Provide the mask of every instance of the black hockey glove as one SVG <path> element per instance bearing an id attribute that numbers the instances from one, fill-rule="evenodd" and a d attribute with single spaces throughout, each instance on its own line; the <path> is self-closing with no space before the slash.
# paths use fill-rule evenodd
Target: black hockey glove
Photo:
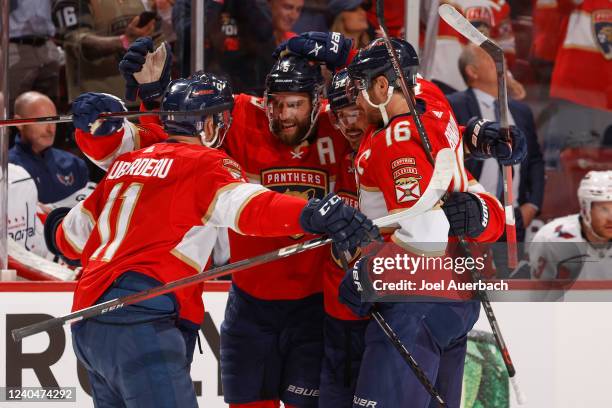
<path id="1" fill-rule="evenodd" d="M 124 125 L 124 119 L 119 117 L 112 117 L 96 122 L 99 114 L 106 112 L 122 112 L 127 110 L 122 101 L 114 96 L 109 94 L 88 92 L 80 95 L 72 103 L 73 123 L 75 127 L 96 136 L 103 136 L 112 134 L 118 131 Z M 95 127 L 94 123 L 99 126 Z"/>
<path id="2" fill-rule="evenodd" d="M 318 32 L 313 31 L 303 33 L 280 44 L 273 53 L 273 58 L 278 58 L 285 50 L 304 57 L 311 60 L 325 63 L 332 72 L 337 68 L 346 65 L 352 46 L 352 40 L 346 38 L 343 34 L 336 32 Z"/>
<path id="3" fill-rule="evenodd" d="M 526 139 L 522 131 L 514 126 L 510 126 L 510 134 L 512 141 L 511 148 L 506 142 L 500 132 L 500 123 L 474 117 L 468 121 L 464 134 L 464 139 L 470 151 L 471 156 L 479 160 L 483 160 L 487 158 L 496 158 L 503 165 L 512 165 L 520 163 L 527 156 L 527 148 Z"/>
<path id="4" fill-rule="evenodd" d="M 340 197 L 332 193 L 320 200 L 318 199 L 310 200 L 301 212 L 300 223 L 303 229 L 307 232 L 315 234 L 328 234 L 333 240 L 338 249 L 342 251 L 347 250 L 353 251 L 358 247 L 364 245 L 373 240 L 382 240 L 377 227 L 364 215 L 356 209 L 345 204 Z"/>
<path id="5" fill-rule="evenodd" d="M 474 194 L 463 192 L 453 192 L 449 197 L 446 202 L 441 206 L 450 224 L 449 236 L 466 236 L 472 238 L 478 237 L 485 229 L 488 223 L 488 208 L 484 200 L 478 196 Z"/>
<path id="6" fill-rule="evenodd" d="M 65 217 L 69 212 L 72 209 L 68 207 L 60 207 L 53 210 L 47 215 L 44 226 L 44 237 L 46 245 L 49 251 L 55 255 L 62 256 L 62 254 L 57 245 L 56 240 L 56 232 L 61 223 Z"/>
<path id="7" fill-rule="evenodd" d="M 363 298 L 368 298 L 374 294 L 374 290 L 368 275 L 368 266 L 371 256 L 364 256 L 357 261 L 352 268 L 347 271 L 339 286 L 339 301 L 350 308 L 352 312 L 361 317 L 367 316 L 375 303 L 363 300 Z"/>
<path id="8" fill-rule="evenodd" d="M 146 104 L 156 100 L 161 97 L 170 81 L 171 68 L 172 64 L 172 53 L 169 44 L 165 42 L 154 51 L 153 40 L 149 37 L 141 37 L 132 43 L 123 57 L 119 64 L 119 70 L 126 81 L 126 100 L 135 101 L 137 96 Z M 148 53 L 152 53 L 148 61 L 147 59 Z"/>

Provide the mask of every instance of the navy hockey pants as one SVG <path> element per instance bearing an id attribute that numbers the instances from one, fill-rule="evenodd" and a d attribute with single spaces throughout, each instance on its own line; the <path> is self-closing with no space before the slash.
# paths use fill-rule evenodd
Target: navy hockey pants
<path id="1" fill-rule="evenodd" d="M 221 326 L 221 375 L 225 401 L 232 404 L 242 404 L 259 401 L 276 400 L 302 408 L 307 407 L 317 407 L 318 402 L 320 369 L 323 350 L 323 321 L 324 315 L 322 294 L 316 294 L 299 300 L 263 300 L 254 298 L 233 285 L 230 291 L 226 308 L 224 321 Z"/>
<path id="2" fill-rule="evenodd" d="M 326 314 L 324 328 L 324 355 L 321 367 L 319 408 L 351 408 L 353 404 L 353 397 L 358 378 L 365 345 L 365 334 L 369 320 L 338 320 Z"/>
<path id="3" fill-rule="evenodd" d="M 182 407 L 198 407 L 190 373 L 190 368 L 197 336 L 197 325 L 187 322 L 177 325 L 177 305 L 172 294 L 155 298 L 72 325 L 73 347 L 77 357 L 87 369 L 96 408 L 139 407 L 161 407 L 165 408 Z M 102 302 L 159 285 L 157 281 L 140 274 L 129 272 L 122 275 L 97 303 Z"/>
<path id="4" fill-rule="evenodd" d="M 467 344 L 467 334 L 478 319 L 480 304 L 476 300 L 467 302 L 448 302 L 432 303 L 420 302 L 379 304 L 381 313 L 413 356 L 446 401 L 449 408 L 459 408 L 461 397 L 463 370 Z M 391 408 L 405 407 L 416 408 L 437 407 L 425 389 L 375 321 L 371 320 L 366 331 L 365 349 L 352 407 Z"/>

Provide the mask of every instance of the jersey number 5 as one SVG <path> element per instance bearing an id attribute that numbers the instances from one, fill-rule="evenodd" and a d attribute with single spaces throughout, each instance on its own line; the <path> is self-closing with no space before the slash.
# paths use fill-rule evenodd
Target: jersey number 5
<path id="1" fill-rule="evenodd" d="M 126 235 L 131 219 L 132 215 L 143 186 L 141 183 L 131 183 L 120 196 L 119 193 L 122 189 L 124 183 L 118 183 L 112 189 L 97 221 L 97 227 L 101 242 L 99 246 L 92 255 L 92 258 L 107 262 L 111 260 Z M 114 207 L 119 195 L 120 207 L 114 218 L 114 222 L 110 216 L 115 214 Z M 115 228 L 111 228 L 111 223 L 114 223 Z"/>

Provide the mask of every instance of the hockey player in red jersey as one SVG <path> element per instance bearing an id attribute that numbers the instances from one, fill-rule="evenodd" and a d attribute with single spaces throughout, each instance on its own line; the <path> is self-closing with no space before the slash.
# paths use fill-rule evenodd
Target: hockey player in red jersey
<path id="1" fill-rule="evenodd" d="M 348 264 L 360 255 L 360 251 L 344 254 L 331 247 L 331 254 L 325 262 L 323 281 L 325 311 L 324 334 L 324 353 L 321 367 L 319 408 L 351 408 L 364 348 L 365 331 L 369 320 L 354 313 L 338 300 L 338 290 L 345 271 L 340 257 L 345 256 Z M 327 96 L 329 104 L 329 114 L 333 122 L 349 142 L 351 149 L 342 159 L 335 185 L 336 193 L 348 204 L 358 208 L 358 195 L 355 174 L 354 160 L 362 139 L 370 130 L 363 111 L 347 93 L 347 86 L 349 82 L 348 71 L 344 69 L 335 74 L 327 90 Z"/>
<path id="2" fill-rule="evenodd" d="M 82 259 L 84 270 L 75 292 L 73 310 L 78 309 L 201 272 L 205 267 L 219 228 L 228 227 L 243 234 L 266 236 L 328 233 L 340 247 L 347 249 L 378 235 L 376 229 L 365 217 L 333 195 L 308 202 L 301 198 L 279 194 L 257 184 L 247 183 L 241 167 L 224 153 L 213 148 L 221 143 L 229 126 L 229 111 L 206 117 L 168 116 L 163 118 L 163 127 L 156 125 L 129 127 L 120 118 L 94 122 L 100 112 L 124 110 L 123 104 L 111 95 L 88 93 L 77 98 L 73 105 L 75 127 L 94 138 L 123 138 L 126 132 L 137 132 L 150 138 L 168 139 L 145 148 L 120 155 L 110 166 L 108 173 L 91 195 L 69 212 L 57 210 L 49 215 L 46 234 L 54 251 L 61 251 L 66 257 Z M 96 407 L 136 406 L 197 407 L 189 371 L 197 330 L 204 316 L 201 285 L 183 289 L 78 323 L 72 326 L 74 351 L 88 371 Z M 212 76 L 201 74 L 170 83 L 162 100 L 162 109 L 184 111 L 204 108 L 231 101 L 232 95 L 227 83 Z"/>
<path id="3" fill-rule="evenodd" d="M 359 52 L 347 68 L 358 92 L 357 104 L 365 110 L 369 123 L 378 124 L 382 127 L 362 142 L 356 164 L 359 179 L 360 205 L 364 212 L 381 214 L 411 207 L 428 184 L 432 169 L 403 95 L 398 90 L 397 78 L 383 41 L 378 39 Z M 444 252 L 449 240 L 456 236 L 478 241 L 495 241 L 503 231 L 503 211 L 498 201 L 486 193 L 470 191 L 463 165 L 463 153 L 461 137 L 452 114 L 445 103 L 422 99 L 415 105 L 431 141 L 433 157 L 442 149 L 453 149 L 457 158 L 455 176 L 443 207 L 430 210 L 421 217 L 399 223 L 399 228 L 387 236 L 390 243 L 375 256 L 393 256 L 398 250 L 429 257 L 440 255 L 432 251 Z M 444 302 L 426 302 L 379 303 L 379 311 L 396 332 L 450 406 L 459 406 L 466 344 L 466 335 L 478 318 L 479 304 L 475 301 L 464 301 L 465 294 L 450 289 L 439 291 L 414 291 L 415 295 L 446 298 Z M 367 330 L 365 351 L 355 394 L 354 407 L 363 401 L 369 401 L 380 406 L 403 406 L 428 407 L 431 398 L 380 329 L 375 325 Z M 363 278 L 369 267 L 368 256 L 355 265 L 355 273 L 349 272 L 341 284 L 340 297 L 359 315 L 367 314 L 373 304 L 361 301 L 354 277 Z M 406 41 L 391 39 L 399 58 L 401 66 L 410 86 L 415 86 L 418 58 L 413 48 Z M 431 283 L 443 277 L 447 282 L 454 278 L 453 270 L 419 269 L 411 276 Z M 376 376 L 369 374 L 378 367 Z"/>
<path id="4" fill-rule="evenodd" d="M 294 257 L 251 268 L 233 276 L 233 284 L 221 330 L 221 367 L 225 401 L 232 406 L 275 407 L 281 399 L 286 406 L 313 407 L 317 405 L 323 331 L 322 272 L 319 265 L 328 257 L 328 248 L 321 248 Z M 289 56 L 278 61 L 268 75 L 264 99 L 242 94 L 235 97 L 232 125 L 223 146 L 229 154 L 244 170 L 249 182 L 260 184 L 278 192 L 306 198 L 321 198 L 333 190 L 340 162 L 350 148 L 338 130 L 333 127 L 322 105 L 323 79 L 318 66 L 301 57 Z M 311 238 L 302 234 L 275 238 L 251 238 L 230 232 L 231 260 L 237 261 Z M 157 72 L 148 81 L 162 81 L 164 69 L 145 67 L 152 45 L 141 39 L 131 47 L 120 66 L 126 77 L 136 79 L 147 90 L 153 86 L 137 78 L 142 72 Z M 135 138 L 126 138 L 120 147 L 107 148 L 105 153 L 112 154 L 113 149 L 129 148 L 139 141 Z M 98 152 L 98 160 L 106 157 Z"/>
<path id="5" fill-rule="evenodd" d="M 318 403 L 320 366 L 323 350 L 323 331 L 322 264 L 329 255 L 329 248 L 322 248 L 295 257 L 252 268 L 234 275 L 224 321 L 221 327 L 221 366 L 225 400 L 234 408 L 246 404 L 250 407 L 275 407 L 283 400 L 285 406 L 316 407 Z M 323 80 L 319 67 L 297 55 L 280 58 L 267 77 L 264 99 L 238 94 L 233 112 L 234 121 L 224 148 L 244 169 L 250 182 L 258 183 L 278 192 L 308 198 L 321 197 L 334 188 L 341 162 L 350 148 L 339 131 L 333 127 L 322 105 Z M 255 239 L 230 232 L 231 260 L 239 260 L 299 242 L 310 237 L 298 235 L 275 238 Z"/>

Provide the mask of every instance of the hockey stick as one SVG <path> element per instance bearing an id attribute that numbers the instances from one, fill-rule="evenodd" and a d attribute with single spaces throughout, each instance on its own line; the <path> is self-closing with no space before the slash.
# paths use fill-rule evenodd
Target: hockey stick
<path id="1" fill-rule="evenodd" d="M 506 80 L 506 75 L 503 50 L 479 31 L 462 15 L 450 5 L 444 4 L 439 7 L 439 14 L 444 21 L 469 40 L 480 47 L 492 57 L 496 66 L 498 85 L 498 104 L 500 109 L 501 129 L 506 140 L 511 144 L 508 121 L 508 110 Z M 506 235 L 508 247 L 508 263 L 511 268 L 515 268 L 517 264 L 517 248 L 514 215 L 512 204 L 513 200 L 512 193 L 512 167 L 506 165 L 503 173 L 504 191 L 504 204 L 506 219 Z M 493 311 L 487 294 L 483 291 L 480 295 L 484 309 L 492 329 L 495 338 L 502 355 L 512 385 L 519 404 L 524 404 L 525 398 L 518 385 L 516 378 L 516 371 Z"/>
<path id="2" fill-rule="evenodd" d="M 447 406 L 444 400 L 410 352 L 407 349 L 394 331 L 374 305 L 371 314 L 374 319 L 392 344 L 409 366 L 414 374 L 433 399 L 436 399 L 442 407 Z M 340 260 L 343 268 L 347 273 L 350 269 L 346 253 L 338 250 Z"/>
<path id="3" fill-rule="evenodd" d="M 498 106 L 500 110 L 500 131 L 504 139 L 512 146 L 509 127 L 509 118 L 506 79 L 506 71 L 504 53 L 500 46 L 489 39 L 477 29 L 460 13 L 454 8 L 448 4 L 444 4 L 439 7 L 438 11 L 441 18 L 458 32 L 470 41 L 481 48 L 492 57 L 495 63 L 496 69 L 498 89 Z M 513 269 L 518 265 L 516 231 L 513 204 L 512 177 L 512 166 L 504 166 L 503 175 L 504 204 L 506 223 L 506 239 L 508 247 L 508 266 Z"/>
<path id="4" fill-rule="evenodd" d="M 100 315 L 142 301 L 174 291 L 185 287 L 230 274 L 258 265 L 310 250 L 332 242 L 331 238 L 317 238 L 254 257 L 219 267 L 147 290 L 82 309 L 60 317 L 54 318 L 13 330 L 12 335 L 14 341 L 19 341 L 24 338 L 60 325 Z M 392 225 L 403 219 L 417 216 L 431 209 L 441 199 L 448 187 L 452 178 L 453 170 L 454 155 L 451 149 L 444 149 L 439 154 L 431 181 L 425 191 L 414 205 L 409 209 L 382 217 L 374 220 L 374 224 L 380 227 Z"/>
<path id="5" fill-rule="evenodd" d="M 384 42 L 390 57 L 395 72 L 400 81 L 400 86 L 407 102 L 418 132 L 430 162 L 433 163 L 431 144 L 424 128 L 422 124 L 414 103 L 414 93 L 411 88 L 407 87 L 405 79 L 397 56 L 387 33 L 384 17 L 384 1 L 377 1 L 376 12 L 379 23 L 383 36 Z M 493 310 L 488 296 L 485 291 L 478 291 L 478 294 L 501 353 L 503 357 L 509 376 L 517 397 L 517 400 L 521 405 L 525 399 L 519 388 L 515 378 L 516 372 Z M 466 254 L 470 254 L 469 248 L 463 239 L 459 236 L 459 242 Z M 473 268 L 470 272 L 473 280 L 479 280 L 482 276 Z M 506 216 L 508 219 L 508 212 L 506 208 Z M 444 8 L 443 4 L 439 9 Z"/>
<path id="6" fill-rule="evenodd" d="M 99 114 L 98 119 L 104 119 L 116 117 L 131 118 L 135 118 L 145 116 L 159 116 L 163 115 L 186 116 L 204 116 L 216 114 L 233 108 L 233 103 L 225 103 L 219 105 L 198 110 L 186 111 L 138 111 L 116 112 L 107 112 Z M 16 118 L 4 120 L 0 120 L 0 127 L 4 127 L 20 125 L 61 123 L 72 122 L 74 116 L 69 114 L 67 115 L 60 115 L 43 117 L 25 118 Z"/>

